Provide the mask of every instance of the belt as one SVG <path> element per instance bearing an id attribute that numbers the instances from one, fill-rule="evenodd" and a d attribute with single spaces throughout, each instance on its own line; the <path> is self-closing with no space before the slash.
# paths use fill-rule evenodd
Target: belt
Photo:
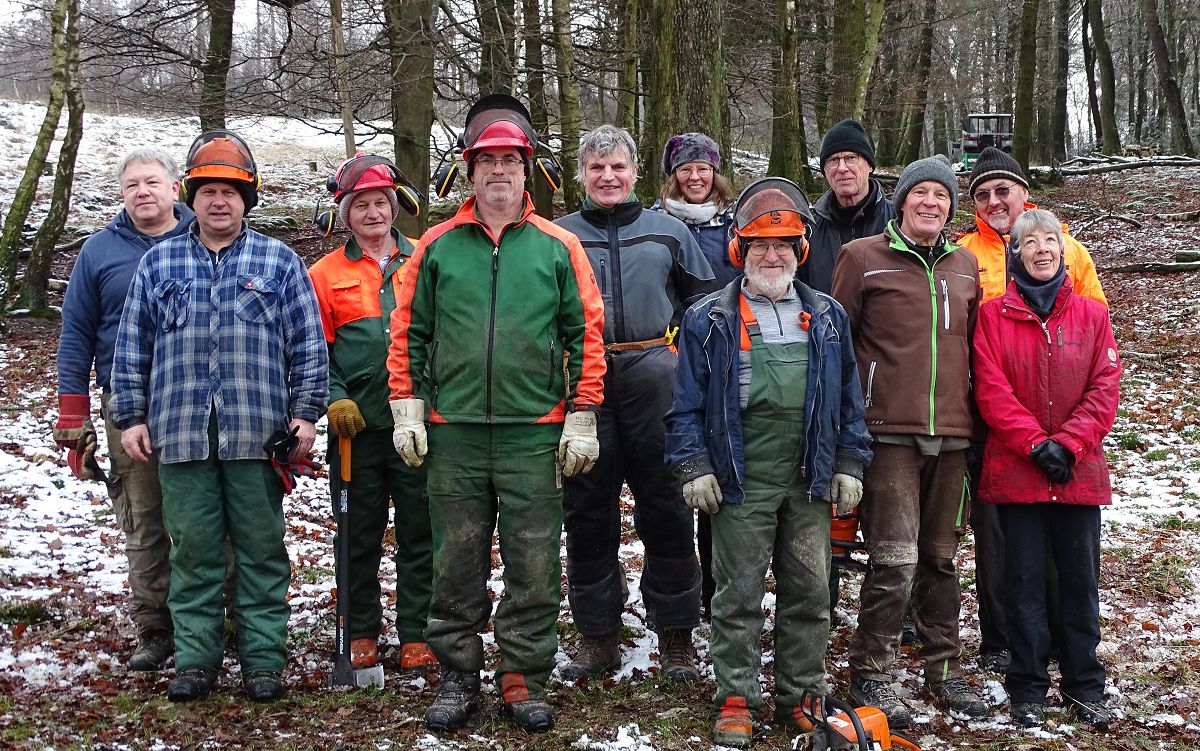
<path id="1" fill-rule="evenodd" d="M 662 346 L 666 346 L 671 343 L 671 339 L 665 336 L 653 339 L 641 341 L 606 344 L 604 348 L 606 353 L 630 351 L 643 351 Z"/>

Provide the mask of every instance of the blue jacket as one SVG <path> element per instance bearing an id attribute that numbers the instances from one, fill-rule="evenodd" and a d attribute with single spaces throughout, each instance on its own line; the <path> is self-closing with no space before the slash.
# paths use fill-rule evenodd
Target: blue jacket
<path id="1" fill-rule="evenodd" d="M 666 417 L 666 460 L 683 483 L 709 473 L 716 475 L 725 504 L 743 503 L 744 457 L 739 401 L 738 365 L 740 334 L 739 294 L 741 281 L 735 281 L 692 306 L 685 315 L 681 327 L 673 404 Z M 864 408 L 847 314 L 836 301 L 800 282 L 794 282 L 804 308 L 811 315 L 809 372 L 805 403 L 806 436 L 805 471 L 813 497 L 827 499 L 832 475 L 836 472 L 861 478 L 872 458 L 871 439 L 864 422 Z"/>
<path id="2" fill-rule="evenodd" d="M 134 272 L 142 256 L 157 243 L 184 233 L 195 215 L 185 204 L 177 203 L 173 209 L 179 223 L 170 232 L 158 237 L 144 236 L 137 231 L 124 209 L 103 229 L 93 235 L 84 243 L 73 268 L 61 312 L 62 328 L 57 357 L 59 392 L 63 394 L 88 394 L 90 373 L 94 361 L 98 387 L 108 389 L 115 342 L 123 308 Z"/>

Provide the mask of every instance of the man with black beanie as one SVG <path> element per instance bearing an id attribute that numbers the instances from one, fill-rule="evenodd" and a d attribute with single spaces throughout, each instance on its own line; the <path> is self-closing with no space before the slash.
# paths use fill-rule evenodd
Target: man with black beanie
<path id="1" fill-rule="evenodd" d="M 814 221 L 810 229 L 810 250 L 807 263 L 801 265 L 798 273 L 801 279 L 816 290 L 828 293 L 831 287 L 833 270 L 837 254 L 842 245 L 852 240 L 881 233 L 889 220 L 895 217 L 893 205 L 886 197 L 880 182 L 870 177 L 875 165 L 875 151 L 871 140 L 860 122 L 852 119 L 846 119 L 832 126 L 823 138 L 820 153 L 821 169 L 830 187 L 813 206 Z"/>

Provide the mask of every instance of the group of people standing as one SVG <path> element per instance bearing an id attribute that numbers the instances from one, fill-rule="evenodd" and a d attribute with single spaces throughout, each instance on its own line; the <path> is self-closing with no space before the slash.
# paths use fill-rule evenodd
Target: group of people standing
<path id="1" fill-rule="evenodd" d="M 620 560 L 622 486 L 634 494 L 634 527 L 645 549 L 640 585 L 664 677 L 698 681 L 693 629 L 711 617 L 717 742 L 749 746 L 762 703 L 760 636 L 768 568 L 775 574 L 774 722 L 807 732 L 807 698 L 829 693 L 824 662 L 838 579 L 830 564 L 831 517 L 858 513 L 870 561 L 850 653 L 850 700 L 881 709 L 895 728 L 913 720 L 891 683 L 904 615 L 911 612 L 930 695 L 953 714 L 975 720 L 990 711 L 963 675 L 955 549 L 969 499 L 976 527 L 984 666 L 1005 671 L 1015 721 L 1030 727 L 1042 724 L 1051 649 L 1057 649 L 1065 701 L 1084 723 L 1107 729 L 1103 668 L 1097 660 L 1099 507 L 1110 500 L 1101 441 L 1115 417 L 1119 365 L 1105 301 L 1088 254 L 1049 214 L 1028 203 L 1028 179 L 1007 153 L 985 150 L 968 181 L 978 229 L 952 242 L 945 234 L 958 206 L 959 180 L 943 156 L 914 162 L 902 172 L 890 201 L 873 175 L 875 150 L 859 122 L 841 121 L 824 136 L 819 161 L 830 188 L 813 206 L 790 180 L 764 177 L 735 196 L 713 139 L 695 132 L 671 137 L 663 151 L 664 192 L 649 210 L 635 196 L 637 146 L 628 131 L 605 124 L 582 136 L 576 168 L 587 195 L 582 210 L 552 222 L 535 214 L 526 188 L 539 142 L 524 106 L 507 95 L 487 95 L 469 110 L 461 146 L 472 194 L 454 216 L 413 241 L 392 228 L 410 184 L 389 160 L 357 154 L 327 181 L 349 240 L 306 272 L 294 251 L 246 227 L 243 216 L 257 203 L 258 173 L 247 145 L 230 131 L 203 133 L 189 153 L 181 183 L 171 156 L 153 148 L 133 151 L 118 169 L 125 209 L 83 248 L 67 289 L 59 354 L 60 416 L 54 432 L 79 477 L 105 479 L 127 539 L 133 617 L 140 634 L 129 668 L 156 671 L 175 653 L 174 702 L 206 697 L 220 673 L 226 608 L 236 621 L 243 682 L 252 700 L 283 695 L 289 566 L 283 539 L 282 497 L 316 437 L 314 424 L 328 406 L 330 466 L 351 448 L 349 559 L 353 664 L 376 665 L 383 622 L 378 574 L 390 502 L 396 530 L 396 620 L 403 669 L 440 668 L 441 682 L 424 721 L 434 731 L 463 727 L 479 706 L 493 534 L 498 533 L 505 591 L 495 612 L 496 692 L 519 728 L 537 733 L 554 727 L 545 687 L 556 667 L 562 681 L 603 677 L 619 669 L 627 578 Z M 580 639 L 569 663 L 557 666 L 561 533 L 566 530 L 567 599 Z M 112 458 L 109 477 L 96 464 L 87 375 L 94 362 Z"/>

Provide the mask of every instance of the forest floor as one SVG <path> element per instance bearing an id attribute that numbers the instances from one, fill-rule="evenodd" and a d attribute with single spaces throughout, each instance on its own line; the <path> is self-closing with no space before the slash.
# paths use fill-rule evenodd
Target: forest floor
<path id="1" fill-rule="evenodd" d="M 55 412 L 56 322 L 19 319 L 10 320 L 0 343 L 0 623 L 0 749 L 166 749 L 239 747 L 245 749 L 453 749 L 621 751 L 710 750 L 713 683 L 706 624 L 695 632 L 704 677 L 697 686 L 675 687 L 655 673 L 656 637 L 648 630 L 638 588 L 642 549 L 632 530 L 632 502 L 626 498 L 621 555 L 631 583 L 622 632 L 624 667 L 615 678 L 585 685 L 551 685 L 558 726 L 547 735 L 526 736 L 501 717 L 491 673 L 485 674 L 486 703 L 466 730 L 438 736 L 427 733 L 420 719 L 435 690 L 433 676 L 400 676 L 396 632 L 385 632 L 385 689 L 356 692 L 325 689 L 333 632 L 333 524 L 325 479 L 304 480 L 285 502 L 288 546 L 293 568 L 287 697 L 268 706 L 249 703 L 241 689 L 235 654 L 229 652 L 218 688 L 208 700 L 186 705 L 171 705 L 163 695 L 172 672 L 136 674 L 124 666 L 135 639 L 127 614 L 123 538 L 101 485 L 74 480 L 49 435 Z M 1113 505 L 1103 511 L 1101 590 L 1102 659 L 1109 673 L 1107 699 L 1117 718 L 1103 735 L 1069 724 L 1053 690 L 1048 725 L 1041 731 L 1020 731 L 1009 721 L 1002 677 L 977 670 L 978 626 L 971 536 L 965 538 L 957 557 L 963 585 L 961 621 L 968 677 L 994 707 L 982 722 L 955 722 L 933 708 L 921 689 L 921 668 L 908 647 L 897 664 L 899 689 L 919 720 L 911 734 L 923 749 L 1019 749 L 1082 750 L 1200 749 L 1200 592 L 1195 568 L 1200 546 L 1200 272 L 1154 275 L 1107 272 L 1106 268 L 1137 261 L 1171 261 L 1176 249 L 1200 249 L 1198 224 L 1165 222 L 1144 215 L 1200 209 L 1200 168 L 1158 168 L 1068 179 L 1064 185 L 1037 189 L 1041 204 L 1082 230 L 1077 236 L 1092 252 L 1108 297 L 1124 366 L 1120 414 L 1105 444 L 1113 474 Z M 846 574 L 827 659 L 832 685 L 839 691 L 847 684 L 846 647 L 856 621 L 859 576 Z M 755 748 L 803 748 L 764 714 Z M 307 230 L 288 237 L 309 263 L 334 246 Z M 763 677 L 769 695 L 772 682 L 773 595 L 767 594 Z M 559 663 L 568 660 L 578 640 L 563 599 Z M 381 576 L 388 605 L 395 600 L 395 570 L 385 562 Z M 1142 228 L 1112 219 L 1092 221 L 1111 212 L 1135 216 Z M 490 588 L 495 599 L 504 591 L 498 558 Z M 56 259 L 55 276 L 66 277 L 74 256 Z M 964 200 L 955 228 L 965 229 L 972 206 Z M 495 658 L 490 632 L 484 642 Z M 83 194 L 104 192 L 93 184 Z"/>

